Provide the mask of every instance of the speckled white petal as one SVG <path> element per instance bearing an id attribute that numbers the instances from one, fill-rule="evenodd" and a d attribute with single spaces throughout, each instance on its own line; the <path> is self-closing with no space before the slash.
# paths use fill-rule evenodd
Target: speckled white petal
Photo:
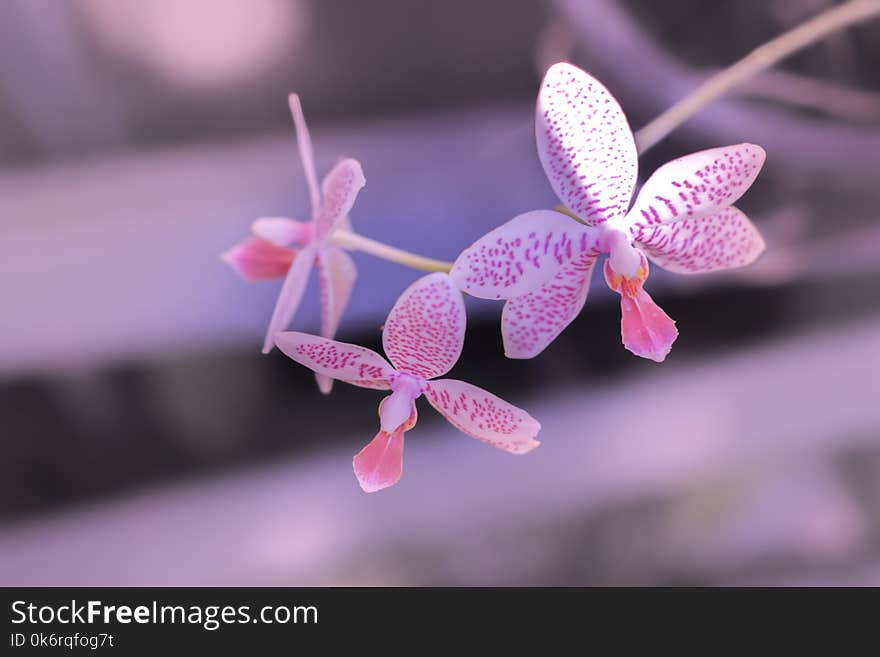
<path id="1" fill-rule="evenodd" d="M 275 343 L 282 352 L 293 360 L 317 373 L 357 386 L 378 389 L 390 389 L 389 379 L 395 371 L 382 356 L 367 348 L 352 344 L 340 342 L 305 333 L 289 331 L 275 334 Z"/>
<path id="2" fill-rule="evenodd" d="M 541 427 L 540 423 L 523 410 L 476 386 L 465 382 L 451 379 L 443 379 L 428 382 L 425 395 L 431 405 L 459 430 L 473 437 L 514 454 L 522 454 L 532 450 L 540 444 L 535 438 Z"/>
<path id="3" fill-rule="evenodd" d="M 642 232 L 646 228 L 659 224 L 697 218 L 714 214 L 736 202 L 751 186 L 761 169 L 765 160 L 765 152 L 760 146 L 745 143 L 736 145 L 710 149 L 676 159 L 660 167 L 644 184 L 627 218 L 634 234 Z"/>
<path id="4" fill-rule="evenodd" d="M 348 303 L 357 275 L 357 271 L 354 263 L 350 256 L 338 247 L 327 247 L 319 252 L 317 260 L 319 279 L 321 315 L 321 336 L 327 338 L 334 338 L 343 312 Z M 321 374 L 315 374 L 320 390 L 325 394 L 329 394 L 332 389 L 332 379 Z"/>
<path id="5" fill-rule="evenodd" d="M 448 274 L 434 273 L 420 278 L 402 293 L 390 312 L 383 329 L 383 348 L 396 369 L 428 379 L 444 374 L 450 370 L 459 358 L 463 344 L 467 318 L 461 293 Z"/>
<path id="6" fill-rule="evenodd" d="M 505 355 L 510 358 L 522 359 L 533 358 L 542 352 L 579 314 L 587 298 L 593 269 L 598 253 L 588 252 L 562 267 L 552 279 L 536 290 L 528 294 L 508 300 L 504 307 L 501 324 Z"/>
<path id="7" fill-rule="evenodd" d="M 764 240 L 758 230 L 740 210 L 732 206 L 713 215 L 695 218 L 689 218 L 669 224 L 659 224 L 641 230 L 638 234 L 638 245 L 652 261 L 664 269 L 681 274 L 696 274 L 743 267 L 755 261 L 765 248 Z"/>
<path id="8" fill-rule="evenodd" d="M 275 334 L 287 328 L 291 322 L 301 302 L 315 258 L 315 249 L 313 245 L 309 245 L 298 253 L 289 269 L 272 314 L 263 345 L 263 353 L 269 353 L 273 347 Z"/>
<path id="9" fill-rule="evenodd" d="M 529 293 L 550 280 L 565 263 L 598 246 L 598 230 L 582 224 L 561 213 L 548 210 L 539 210 L 521 214 L 487 234 L 461 253 L 449 273 L 461 290 L 473 296 L 488 299 L 507 299 Z"/>
<path id="10" fill-rule="evenodd" d="M 536 135 L 539 158 L 555 193 L 566 207 L 589 224 L 595 224 L 626 214 L 630 204 L 638 170 L 637 152 L 632 133 L 625 116 L 616 100 L 604 86 L 581 69 L 566 63 L 557 63 L 548 70 L 541 85 L 536 108 Z"/>
<path id="11" fill-rule="evenodd" d="M 339 162 L 327 175 L 322 182 L 323 199 L 315 217 L 315 234 L 318 239 L 322 239 L 328 236 L 350 212 L 360 191 L 366 184 L 365 178 L 360 163 L 352 159 L 346 159 Z"/>

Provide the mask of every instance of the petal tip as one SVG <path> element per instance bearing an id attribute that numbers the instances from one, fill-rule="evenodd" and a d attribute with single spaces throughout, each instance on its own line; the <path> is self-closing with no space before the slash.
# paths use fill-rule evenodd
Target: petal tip
<path id="1" fill-rule="evenodd" d="M 402 474 L 402 462 L 404 442 L 404 431 L 397 431 L 391 434 L 381 430 L 373 440 L 364 447 L 352 460 L 353 471 L 362 490 L 368 493 L 376 492 L 397 484 Z"/>
<path id="2" fill-rule="evenodd" d="M 263 343 L 262 352 L 264 354 L 269 354 L 277 346 L 283 354 L 283 350 L 279 343 L 279 338 L 282 338 L 284 332 L 275 332 L 273 333 L 267 333 Z"/>
<path id="3" fill-rule="evenodd" d="M 533 353 L 529 351 L 521 351 L 514 348 L 509 348 L 505 345 L 504 353 L 505 357 L 509 359 L 516 360 L 524 360 L 531 359 L 537 356 L 540 352 Z"/>
<path id="4" fill-rule="evenodd" d="M 664 361 L 678 336 L 677 323 L 663 311 L 643 289 L 639 289 L 635 296 L 621 295 L 622 318 L 621 323 L 622 340 L 626 349 L 636 355 L 659 363 Z"/>
<path id="5" fill-rule="evenodd" d="M 352 158 L 348 158 L 349 163 L 350 162 L 353 169 L 354 177 L 356 185 L 361 188 L 366 185 L 366 180 L 361 163 L 356 159 Z"/>
<path id="6" fill-rule="evenodd" d="M 301 335 L 298 331 L 277 331 L 267 335 L 264 342 L 263 353 L 269 353 L 275 347 L 288 356 L 287 352 L 291 351 L 296 342 L 296 336 Z"/>
<path id="7" fill-rule="evenodd" d="M 648 345 L 624 341 L 625 348 L 636 356 L 658 363 L 663 363 L 671 351 L 673 344 L 677 340 L 679 333 L 672 320 L 672 325 L 665 336 L 663 336 L 661 340 Z"/>
<path id="8" fill-rule="evenodd" d="M 540 341 L 534 341 L 529 345 L 517 344 L 514 338 L 506 333 L 502 326 L 502 340 L 505 358 L 516 360 L 526 360 L 534 358 L 540 355 L 552 343 Z"/>
<path id="9" fill-rule="evenodd" d="M 357 190 L 362 189 L 366 184 L 366 180 L 361 163 L 356 158 L 344 157 L 346 158 L 341 158 L 336 166 L 337 168 L 342 167 L 346 168 L 351 178 L 352 187 Z M 329 172 L 324 181 L 330 176 Z"/>
<path id="10" fill-rule="evenodd" d="M 242 261 L 242 247 L 238 245 L 227 250 L 220 254 L 220 258 L 224 263 L 230 267 L 240 276 L 244 279 L 250 282 L 254 282 L 256 278 L 250 275 L 248 269 Z"/>
<path id="11" fill-rule="evenodd" d="M 236 247 L 233 247 L 221 253 L 219 256 L 222 261 L 237 271 L 238 271 L 236 264 L 234 253 Z"/>
<path id="12" fill-rule="evenodd" d="M 221 253 L 220 258 L 244 279 L 251 282 L 279 278 L 283 277 L 289 271 L 296 256 L 296 250 L 280 246 L 256 237 L 250 237 Z"/>
<path id="13" fill-rule="evenodd" d="M 580 71 L 580 69 L 569 62 L 565 61 L 560 61 L 553 64 L 546 69 L 545 77 L 548 77 L 552 75 L 556 75 L 570 70 L 575 70 Z"/>
<path id="14" fill-rule="evenodd" d="M 385 489 L 395 485 L 398 481 L 394 481 L 389 483 L 379 483 L 362 478 L 355 470 L 356 477 L 361 490 L 366 493 L 374 493 Z"/>
<path id="15" fill-rule="evenodd" d="M 541 442 L 535 439 L 528 442 L 523 444 L 520 450 L 515 452 L 510 452 L 516 455 L 523 455 L 528 453 L 532 451 L 541 445 Z"/>
<path id="16" fill-rule="evenodd" d="M 756 230 L 756 238 L 758 242 L 758 245 L 755 250 L 754 257 L 752 261 L 753 262 L 763 254 L 766 250 L 767 246 L 766 241 L 763 236 L 760 232 Z"/>
<path id="17" fill-rule="evenodd" d="M 766 150 L 762 146 L 755 144 L 747 142 L 745 146 L 756 151 L 762 163 L 766 160 Z"/>
<path id="18" fill-rule="evenodd" d="M 333 386 L 333 379 L 325 375 L 315 373 L 316 379 L 319 390 L 322 394 L 326 396 L 331 394 Z"/>

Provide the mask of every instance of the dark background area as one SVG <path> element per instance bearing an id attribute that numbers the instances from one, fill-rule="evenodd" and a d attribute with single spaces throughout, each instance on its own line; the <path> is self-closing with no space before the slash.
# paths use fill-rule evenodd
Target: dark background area
<path id="1" fill-rule="evenodd" d="M 716 70 L 832 3 L 821 0 L 705 3 L 591 0 L 451 2 L 296 0 L 139 2 L 8 0 L 0 5 L 0 281 L 0 584 L 880 584 L 880 375 L 880 215 L 880 28 L 877 21 L 830 37 L 700 113 L 640 159 L 643 174 L 684 153 L 738 141 L 758 142 L 768 151 L 768 166 L 740 204 L 766 235 L 769 250 L 755 266 L 741 272 L 684 279 L 653 268 L 649 287 L 682 332 L 669 360 L 660 366 L 638 360 L 620 346 L 618 302 L 596 275 L 585 311 L 545 353 L 531 361 L 508 361 L 501 352 L 498 305 L 470 300 L 466 349 L 452 373 L 526 407 L 545 424 L 535 456 L 513 459 L 460 436 L 424 405 L 417 429 L 408 434 L 404 478 L 395 489 L 365 497 L 350 474 L 350 458 L 374 433 L 378 394 L 337 384 L 331 397 L 320 396 L 309 373 L 278 354 L 262 357 L 258 350 L 278 285 L 244 283 L 217 258 L 262 214 L 305 216 L 307 197 L 284 98 L 290 90 L 301 93 L 322 174 L 342 154 L 360 158 L 369 182 L 351 215 L 358 232 L 446 260 L 480 235 L 520 212 L 556 204 L 533 151 L 532 103 L 542 70 L 565 58 L 598 76 L 618 97 L 636 129 Z M 355 254 L 360 276 L 339 338 L 378 349 L 380 325 L 395 298 L 417 273 Z M 313 297 L 297 317 L 296 329 L 315 330 L 318 315 Z"/>

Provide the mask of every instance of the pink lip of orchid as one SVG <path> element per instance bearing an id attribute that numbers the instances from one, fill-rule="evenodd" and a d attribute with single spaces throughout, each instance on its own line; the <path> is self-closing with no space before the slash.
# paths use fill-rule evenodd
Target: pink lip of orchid
<path id="1" fill-rule="evenodd" d="M 582 220 L 582 224 L 556 211 L 540 210 L 520 215 L 481 238 L 459 256 L 450 274 L 463 291 L 483 299 L 507 299 L 502 316 L 502 334 L 508 358 L 531 358 L 542 352 L 579 313 L 585 303 L 593 268 L 600 253 L 610 254 L 604 266 L 607 285 L 621 294 L 622 336 L 625 347 L 637 355 L 662 363 L 678 334 L 675 324 L 653 301 L 643 288 L 650 260 L 670 271 L 689 275 L 749 265 L 766 247 L 756 227 L 733 204 L 751 185 L 764 163 L 765 153 L 758 145 L 744 144 L 711 149 L 678 158 L 659 168 L 647 181 L 630 206 L 637 177 L 637 152 L 634 139 L 620 106 L 607 89 L 581 69 L 563 62 L 550 67 L 541 85 L 536 111 L 536 134 L 539 157 L 553 189 L 565 207 Z"/>
<path id="2" fill-rule="evenodd" d="M 354 262 L 344 250 L 330 243 L 330 238 L 336 227 L 348 228 L 348 215 L 365 180 L 360 163 L 352 159 L 343 159 L 326 175 L 318 189 L 311 141 L 298 96 L 293 93 L 288 99 L 296 128 L 298 145 L 309 189 L 312 213 L 311 222 L 302 222 L 286 218 L 260 218 L 251 226 L 255 237 L 248 238 L 223 254 L 222 258 L 248 280 L 285 278 L 268 327 L 262 353 L 269 353 L 274 345 L 273 336 L 289 326 L 302 299 L 313 265 L 317 265 L 319 276 L 321 311 L 321 335 L 327 338 L 334 337 L 342 314 L 348 302 L 357 274 Z M 319 374 L 316 378 L 321 391 L 328 395 L 332 387 L 332 379 Z"/>
<path id="3" fill-rule="evenodd" d="M 540 444 L 535 438 L 541 425 L 524 411 L 482 389 L 462 381 L 436 378 L 447 373 L 458 360 L 463 346 L 466 318 L 462 294 L 447 274 L 435 273 L 421 278 L 404 291 L 390 312 L 383 329 L 383 346 L 391 364 L 376 352 L 365 348 L 299 332 L 283 332 L 275 335 L 275 343 L 288 357 L 320 374 L 357 386 L 393 391 L 379 403 L 380 431 L 353 459 L 354 471 L 363 491 L 374 492 L 395 484 L 401 476 L 404 434 L 415 425 L 417 418 L 415 400 L 423 394 L 432 406 L 460 431 L 511 453 L 522 455 Z"/>

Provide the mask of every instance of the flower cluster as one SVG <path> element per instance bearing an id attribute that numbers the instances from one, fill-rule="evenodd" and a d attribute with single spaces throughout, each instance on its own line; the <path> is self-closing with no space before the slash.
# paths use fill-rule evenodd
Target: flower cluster
<path id="1" fill-rule="evenodd" d="M 276 345 L 290 358 L 319 374 L 357 386 L 393 391 L 379 404 L 380 432 L 353 460 L 354 470 L 363 489 L 369 493 L 396 483 L 401 476 L 404 434 L 415 425 L 417 417 L 415 400 L 423 395 L 434 408 L 459 430 L 511 453 L 522 454 L 539 445 L 535 438 L 541 425 L 524 411 L 480 388 L 458 380 L 436 378 L 447 373 L 457 361 L 463 347 L 466 317 L 461 293 L 447 274 L 434 273 L 417 280 L 400 297 L 391 310 L 383 328 L 383 347 L 391 362 L 369 349 L 297 332 L 284 332 L 276 335 Z"/>
<path id="2" fill-rule="evenodd" d="M 302 299 L 313 263 L 319 270 L 321 310 L 321 335 L 329 339 L 335 335 L 341 316 L 348 301 L 357 275 L 354 263 L 344 250 L 329 243 L 330 236 L 338 226 L 349 227 L 348 215 L 365 180 L 360 163 L 352 159 L 341 160 L 324 178 L 319 192 L 310 137 L 298 96 L 293 93 L 289 101 L 296 128 L 300 153 L 308 184 L 311 203 L 311 219 L 309 223 L 287 218 L 259 218 L 252 226 L 254 237 L 245 240 L 221 256 L 247 280 L 285 278 L 264 339 L 263 353 L 271 352 L 275 334 L 289 326 Z M 322 392 L 329 395 L 333 380 L 318 374 L 317 381 Z"/>
<path id="3" fill-rule="evenodd" d="M 440 378 L 452 368 L 461 354 L 466 320 L 462 292 L 485 299 L 505 299 L 501 327 L 506 356 L 529 359 L 541 353 L 580 312 L 586 300 L 593 270 L 601 254 L 608 254 L 603 267 L 606 284 L 621 297 L 621 330 L 624 347 L 639 356 L 662 363 L 678 335 L 675 323 L 644 290 L 650 261 L 674 273 L 693 274 L 740 267 L 752 263 L 765 248 L 760 234 L 746 216 L 732 205 L 752 185 L 766 157 L 759 145 L 743 144 L 706 150 L 667 163 L 650 176 L 633 200 L 638 170 L 636 143 L 619 104 L 597 80 L 568 63 L 551 66 L 541 85 L 536 108 L 536 134 L 539 159 L 562 210 L 536 210 L 514 217 L 463 251 L 447 273 L 425 275 L 404 291 L 390 312 L 383 329 L 383 348 L 391 363 L 369 349 L 332 340 L 357 275 L 351 257 L 333 242 L 334 230 L 349 230 L 348 215 L 365 180 L 359 162 L 345 158 L 332 169 L 318 189 L 310 140 L 297 96 L 289 98 L 313 207 L 309 224 L 283 218 L 262 218 L 253 223 L 253 236 L 224 254 L 224 259 L 248 279 L 285 278 L 266 336 L 263 353 L 277 346 L 285 355 L 314 371 L 321 391 L 329 393 L 334 378 L 358 386 L 392 391 L 379 405 L 380 431 L 352 460 L 361 488 L 369 493 L 395 484 L 401 476 L 404 434 L 417 423 L 416 399 L 422 396 L 458 430 L 511 453 L 522 454 L 536 447 L 540 424 L 526 412 L 467 382 Z M 300 302 L 313 264 L 318 267 L 321 296 L 321 337 L 287 330 Z"/>
<path id="4" fill-rule="evenodd" d="M 763 239 L 747 217 L 731 205 L 749 188 L 764 163 L 765 153 L 758 145 L 742 144 L 703 151 L 666 163 L 651 176 L 631 204 L 637 176 L 637 153 L 632 133 L 618 103 L 600 83 L 581 70 L 564 63 L 549 68 L 541 87 L 536 108 L 536 133 L 539 158 L 550 183 L 561 202 L 579 221 L 560 212 L 541 210 L 522 214 L 483 237 L 461 254 L 452 268 L 452 276 L 463 291 L 481 298 L 506 300 L 502 317 L 502 334 L 508 358 L 531 358 L 542 352 L 582 310 L 598 255 L 609 254 L 603 269 L 608 286 L 621 295 L 622 336 L 625 347 L 639 356 L 663 362 L 678 334 L 674 322 L 658 307 L 644 289 L 649 259 L 669 271 L 686 274 L 708 272 L 748 265 L 765 249 Z"/>

